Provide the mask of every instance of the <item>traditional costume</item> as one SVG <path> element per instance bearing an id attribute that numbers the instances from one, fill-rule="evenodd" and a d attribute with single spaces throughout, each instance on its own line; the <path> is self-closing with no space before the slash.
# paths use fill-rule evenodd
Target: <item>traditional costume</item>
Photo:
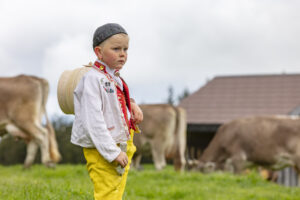
<path id="1" fill-rule="evenodd" d="M 130 115 L 131 111 L 129 91 L 126 83 L 119 77 L 117 77 L 112 73 L 115 72 L 99 60 L 94 63 L 93 68 L 84 75 L 74 91 L 74 100 L 75 118 L 72 130 L 71 143 L 84 147 L 84 155 L 87 161 L 87 166 L 89 174 L 94 184 L 94 195 L 95 199 L 115 200 L 122 199 L 123 193 L 125 188 L 127 176 L 129 170 L 132 157 L 136 149 L 133 143 L 133 136 L 136 129 Z M 118 174 L 116 168 L 118 164 L 114 161 L 121 151 L 119 147 L 123 143 L 127 143 L 127 150 L 128 162 L 123 175 Z"/>

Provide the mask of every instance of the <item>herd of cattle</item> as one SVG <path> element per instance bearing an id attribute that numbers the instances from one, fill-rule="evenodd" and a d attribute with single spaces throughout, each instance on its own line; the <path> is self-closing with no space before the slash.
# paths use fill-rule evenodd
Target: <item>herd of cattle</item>
<path id="1" fill-rule="evenodd" d="M 219 128 L 216 134 L 197 162 L 196 168 L 203 172 L 209 172 L 217 170 L 222 170 L 240 173 L 246 168 L 256 165 L 276 170 L 289 166 L 294 167 L 300 173 L 300 137 L 300 119 L 284 116 L 259 116 L 239 119 L 224 124 Z M 6 78 L 0 78 L 0 138 L 8 133 L 17 138 L 23 139 L 27 144 L 27 153 L 23 167 L 30 167 L 34 160 L 38 147 L 41 149 L 41 159 L 43 164 L 50 167 L 54 166 L 61 158 L 57 145 L 54 129 L 48 119 L 46 109 L 46 105 L 49 88 L 48 82 L 44 79 L 32 76 L 19 75 L 21 76 Z M 146 144 L 150 144 L 153 161 L 157 170 L 160 170 L 166 166 L 166 159 L 172 159 L 176 170 L 184 171 L 186 163 L 186 138 L 187 126 L 185 110 L 179 107 L 164 104 L 156 105 L 142 105 L 140 106 L 144 114 L 144 120 L 139 126 L 142 131 L 142 134 L 136 134 L 134 138 L 134 142 L 137 147 L 137 151 L 132 163 L 134 167 L 139 168 L 143 150 Z M 46 127 L 42 127 L 42 118 L 44 115 L 46 119 Z"/>

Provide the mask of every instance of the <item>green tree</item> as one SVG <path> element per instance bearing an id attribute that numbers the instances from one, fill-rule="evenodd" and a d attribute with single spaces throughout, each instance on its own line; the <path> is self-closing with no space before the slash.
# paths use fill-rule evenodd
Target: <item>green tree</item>
<path id="1" fill-rule="evenodd" d="M 182 95 L 181 93 L 178 97 L 178 102 L 180 103 L 182 100 L 190 95 L 190 93 L 188 89 L 189 88 L 185 88 L 182 93 Z"/>
<path id="2" fill-rule="evenodd" d="M 168 96 L 167 103 L 171 105 L 174 105 L 175 101 L 174 100 L 174 91 L 172 86 L 169 86 L 168 91 Z"/>

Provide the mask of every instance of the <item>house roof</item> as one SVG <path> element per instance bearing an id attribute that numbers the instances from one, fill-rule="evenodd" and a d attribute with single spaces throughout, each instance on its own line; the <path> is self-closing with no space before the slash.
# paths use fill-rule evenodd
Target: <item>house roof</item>
<path id="1" fill-rule="evenodd" d="M 189 124 L 221 124 L 236 118 L 254 115 L 280 115 L 289 114 L 300 106 L 300 74 L 282 74 L 280 75 L 260 75 L 238 76 L 220 76 L 213 79 L 197 91 L 181 101 L 180 105 L 187 110 L 187 120 Z"/>

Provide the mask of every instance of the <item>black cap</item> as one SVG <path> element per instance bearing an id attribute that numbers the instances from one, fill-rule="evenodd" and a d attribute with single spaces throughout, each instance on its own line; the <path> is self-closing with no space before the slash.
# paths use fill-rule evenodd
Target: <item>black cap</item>
<path id="1" fill-rule="evenodd" d="M 93 48 L 94 48 L 99 45 L 104 41 L 110 37 L 116 34 L 123 33 L 127 35 L 127 33 L 124 28 L 119 25 L 120 24 L 113 23 L 110 23 L 103 25 L 97 28 L 94 34 L 93 39 Z"/>

